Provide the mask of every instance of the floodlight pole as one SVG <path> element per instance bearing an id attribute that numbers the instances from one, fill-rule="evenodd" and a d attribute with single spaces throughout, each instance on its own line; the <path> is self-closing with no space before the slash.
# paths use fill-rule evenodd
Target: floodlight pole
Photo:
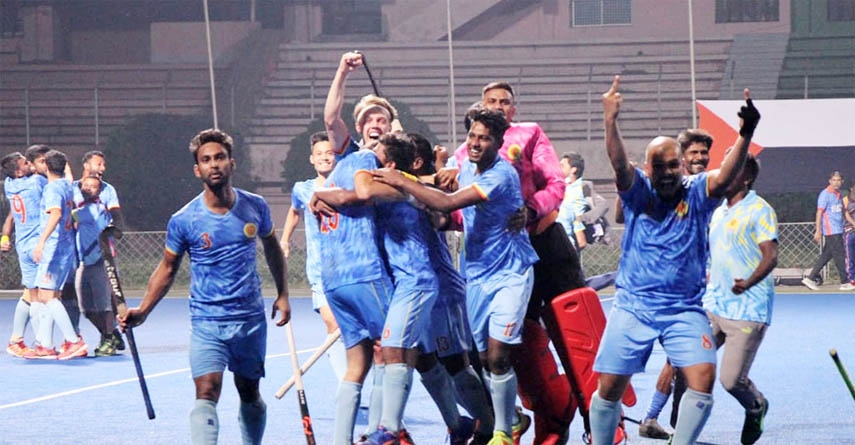
<path id="1" fill-rule="evenodd" d="M 218 129 L 217 105 L 215 83 L 212 51 L 210 27 L 210 22 L 208 4 L 208 0 L 203 0 L 205 25 L 207 46 L 208 63 L 210 83 L 212 108 L 213 112 L 213 125 L 215 129 Z"/>
<path id="2" fill-rule="evenodd" d="M 455 86 L 454 79 L 453 49 L 451 11 L 451 0 L 447 0 L 447 35 L 448 45 L 449 67 L 449 76 L 450 96 L 449 94 L 451 119 L 450 125 L 451 129 L 451 146 L 450 148 L 452 151 L 456 149 L 457 145 L 456 122 L 457 124 L 456 111 Z"/>
<path id="3" fill-rule="evenodd" d="M 695 67 L 694 35 L 693 28 L 693 11 L 692 6 L 693 0 L 688 0 L 688 15 L 689 37 L 690 63 L 690 74 L 691 94 L 692 124 L 693 128 L 697 128 L 698 123 L 697 118 L 696 102 Z"/>

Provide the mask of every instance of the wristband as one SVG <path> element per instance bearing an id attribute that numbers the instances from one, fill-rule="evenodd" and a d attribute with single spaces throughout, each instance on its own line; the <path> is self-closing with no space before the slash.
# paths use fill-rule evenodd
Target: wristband
<path id="1" fill-rule="evenodd" d="M 419 182 L 419 178 L 414 175 L 406 172 L 401 171 L 401 174 L 406 178 L 414 182 Z"/>
<path id="2" fill-rule="evenodd" d="M 0 236 L 0 244 L 5 243 L 9 243 L 10 241 L 10 237 L 7 235 L 4 235 Z"/>

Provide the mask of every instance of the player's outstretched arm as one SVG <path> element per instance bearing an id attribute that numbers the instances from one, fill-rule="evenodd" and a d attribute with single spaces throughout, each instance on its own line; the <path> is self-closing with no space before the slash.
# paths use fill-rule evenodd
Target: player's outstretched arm
<path id="1" fill-rule="evenodd" d="M 276 324 L 278 326 L 284 326 L 290 319 L 291 313 L 289 299 L 288 287 L 287 266 L 284 255 L 274 230 L 269 236 L 261 238 L 263 249 L 268 267 L 273 277 L 277 292 L 277 297 L 273 304 L 271 316 L 273 320 L 279 311 L 280 317 Z"/>
<path id="2" fill-rule="evenodd" d="M 358 199 L 367 202 L 382 202 L 403 201 L 407 199 L 407 195 L 395 188 L 387 184 L 373 180 L 372 173 L 366 170 L 360 170 L 355 173 L 354 178 L 355 191 Z"/>
<path id="3" fill-rule="evenodd" d="M 138 326 L 144 322 L 148 315 L 163 298 L 171 287 L 180 265 L 181 257 L 176 255 L 168 250 L 164 250 L 164 256 L 150 277 L 143 299 L 138 307 L 129 309 L 124 316 L 117 317 L 120 329 L 124 332 L 127 327 L 134 327 Z"/>
<path id="4" fill-rule="evenodd" d="M 427 186 L 411 175 L 407 177 L 398 170 L 385 168 L 372 171 L 375 181 L 387 184 L 411 195 L 430 209 L 448 213 L 452 211 L 478 203 L 484 200 L 474 187 L 468 186 L 451 193 L 447 193 L 435 188 Z"/>
<path id="5" fill-rule="evenodd" d="M 330 217 L 338 207 L 348 205 L 359 205 L 364 204 L 364 200 L 360 200 L 357 196 L 355 191 L 336 187 L 330 188 L 323 188 L 316 190 L 312 197 L 309 205 L 312 212 L 325 214 Z"/>
<path id="6" fill-rule="evenodd" d="M 351 52 L 343 54 L 328 93 L 324 110 L 324 122 L 329 138 L 334 150 L 337 152 L 342 148 L 347 140 L 349 133 L 341 115 L 345 97 L 345 89 L 346 79 L 349 73 L 353 71 L 362 64 L 363 59 L 361 53 Z"/>
<path id="7" fill-rule="evenodd" d="M 620 76 L 616 75 L 610 88 L 602 97 L 604 115 L 605 135 L 605 140 L 607 152 L 614 171 L 616 176 L 616 183 L 618 190 L 626 190 L 630 188 L 634 180 L 635 171 L 628 159 L 620 131 L 618 125 L 618 117 L 622 101 L 622 97 L 619 91 Z"/>
<path id="8" fill-rule="evenodd" d="M 777 240 L 769 240 L 758 244 L 762 254 L 760 262 L 754 272 L 746 279 L 736 278 L 732 287 L 732 292 L 736 294 L 741 294 L 765 278 L 777 265 L 778 252 L 779 250 Z"/>
<path id="9" fill-rule="evenodd" d="M 760 113 L 754 105 L 750 95 L 750 91 L 746 88 L 744 92 L 745 104 L 738 113 L 740 120 L 740 127 L 739 134 L 731 150 L 726 155 L 720 168 L 716 171 L 710 172 L 708 182 L 709 195 L 713 197 L 721 197 L 728 186 L 741 170 L 745 163 L 753 134 L 760 119 Z"/>
<path id="10" fill-rule="evenodd" d="M 0 236 L 2 236 L 2 241 L 0 241 L 0 251 L 6 252 L 11 250 L 11 243 L 9 237 L 11 236 L 12 230 L 14 226 L 14 222 L 11 210 L 7 215 L 2 226 L 2 232 L 0 232 Z"/>

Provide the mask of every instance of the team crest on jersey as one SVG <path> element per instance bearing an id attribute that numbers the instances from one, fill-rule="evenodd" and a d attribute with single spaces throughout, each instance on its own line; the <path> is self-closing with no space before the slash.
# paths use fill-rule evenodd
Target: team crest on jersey
<path id="1" fill-rule="evenodd" d="M 256 236 L 257 234 L 257 225 L 254 223 L 245 223 L 243 230 L 244 234 L 247 238 L 252 238 Z"/>
<path id="2" fill-rule="evenodd" d="M 513 144 L 509 146 L 508 151 L 508 156 L 511 161 L 511 162 L 515 162 L 519 160 L 521 156 L 521 146 L 518 144 Z"/>
<path id="3" fill-rule="evenodd" d="M 731 231 L 735 231 L 738 229 L 739 225 L 739 221 L 736 219 L 732 219 L 726 224 L 726 228 Z"/>
<path id="4" fill-rule="evenodd" d="M 687 214 L 689 209 L 689 205 L 685 200 L 681 200 L 677 206 L 675 211 L 676 215 L 680 218 L 684 218 Z"/>

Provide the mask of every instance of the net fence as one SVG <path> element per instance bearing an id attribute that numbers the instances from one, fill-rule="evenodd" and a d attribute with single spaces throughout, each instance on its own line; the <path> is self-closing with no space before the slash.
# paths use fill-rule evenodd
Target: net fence
<path id="1" fill-rule="evenodd" d="M 144 289 L 150 275 L 162 258 L 166 232 L 128 232 L 117 242 L 118 264 L 123 286 L 127 289 Z M 780 249 L 776 275 L 800 280 L 805 270 L 810 268 L 820 253 L 822 247 L 813 240 L 814 223 L 781 223 L 779 227 L 779 241 Z M 612 240 L 609 245 L 597 243 L 589 245 L 582 253 L 582 263 L 587 277 L 617 270 L 620 254 L 620 245 L 623 233 L 622 226 L 610 227 Z M 289 286 L 296 289 L 305 289 L 309 287 L 305 273 L 306 251 L 303 233 L 296 233 L 292 238 L 288 260 Z M 20 270 L 15 250 L 0 255 L 0 289 L 20 289 Z M 257 267 L 265 287 L 272 288 L 273 284 L 259 243 Z M 184 260 L 175 281 L 174 287 L 189 287 L 189 270 L 188 261 Z M 823 271 L 823 279 L 827 282 L 835 282 L 838 273 L 830 262 Z M 454 253 L 459 252 L 462 246 L 458 237 L 449 236 L 449 246 Z"/>

